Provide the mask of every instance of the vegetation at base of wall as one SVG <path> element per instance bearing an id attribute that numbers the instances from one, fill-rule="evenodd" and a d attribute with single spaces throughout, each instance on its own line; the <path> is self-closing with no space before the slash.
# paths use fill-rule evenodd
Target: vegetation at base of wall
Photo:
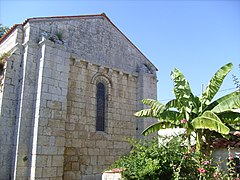
<path id="1" fill-rule="evenodd" d="M 7 52 L 3 53 L 0 57 L 0 71 L 3 71 L 4 66 L 7 60 L 7 58 L 12 54 L 10 52 Z"/>
<path id="2" fill-rule="evenodd" d="M 164 144 L 159 143 L 157 138 L 155 138 L 151 141 L 141 141 L 129 140 L 132 145 L 132 149 L 129 155 L 126 155 L 118 159 L 109 169 L 118 168 L 123 169 L 122 175 L 123 179 L 130 180 L 136 179 L 137 180 L 163 180 L 199 180 L 197 179 L 206 180 L 226 180 L 230 179 L 232 180 L 236 179 L 237 180 L 238 176 L 234 173 L 227 173 L 230 172 L 234 172 L 235 165 L 233 161 L 227 161 L 228 171 L 223 171 L 221 168 L 221 162 L 213 159 L 203 153 L 199 154 L 193 147 L 190 151 L 186 146 L 181 145 L 183 141 L 183 137 L 180 136 L 172 138 L 169 142 Z"/>
<path id="3" fill-rule="evenodd" d="M 224 79 L 233 67 L 232 63 L 228 63 L 220 68 L 213 76 L 205 90 L 200 97 L 194 95 L 191 90 L 190 85 L 180 70 L 175 68 L 171 73 L 174 84 L 174 89 L 175 99 L 171 100 L 165 105 L 153 99 L 144 99 L 142 102 L 150 108 L 144 109 L 134 114 L 138 117 L 150 117 L 158 119 L 158 122 L 148 127 L 143 132 L 143 136 L 162 129 L 179 127 L 185 129 L 185 133 L 173 138 L 167 144 L 159 143 L 157 138 L 150 142 L 145 141 L 141 142 L 131 141 L 133 148 L 129 156 L 124 156 L 115 162 L 111 168 L 120 168 L 125 170 L 121 173 L 125 179 L 152 180 L 164 179 L 165 180 L 177 180 L 181 179 L 190 180 L 209 180 L 213 179 L 222 180 L 228 180 L 239 179 L 239 175 L 235 173 L 235 162 L 230 155 L 226 165 L 227 171 L 222 171 L 222 162 L 214 160 L 211 155 L 211 140 L 221 137 L 231 139 L 230 131 L 237 132 L 240 130 L 238 123 L 240 119 L 240 92 L 235 91 L 220 98 L 214 101 L 214 97 L 220 89 Z M 192 146 L 190 137 L 194 134 L 196 145 Z M 187 146 L 182 143 L 188 141 Z"/>

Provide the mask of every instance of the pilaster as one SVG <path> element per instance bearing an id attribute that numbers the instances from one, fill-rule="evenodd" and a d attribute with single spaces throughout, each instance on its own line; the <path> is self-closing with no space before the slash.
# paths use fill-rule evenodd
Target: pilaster
<path id="1" fill-rule="evenodd" d="M 156 73 L 153 71 L 149 71 L 149 69 L 146 69 L 145 65 L 142 66 L 144 67 L 139 68 L 137 87 L 137 110 L 141 110 L 149 107 L 143 104 L 141 100 L 148 98 L 153 99 L 157 99 L 157 93 L 156 88 L 157 90 L 157 84 Z M 156 119 L 150 118 L 137 118 L 137 137 L 138 139 L 142 139 L 143 137 L 143 135 L 141 134 L 147 127 L 156 122 Z"/>
<path id="2" fill-rule="evenodd" d="M 39 54 L 36 93 L 36 98 L 34 108 L 34 112 L 32 138 L 31 166 L 30 179 L 53 178 L 61 178 L 63 175 L 64 151 L 65 139 L 65 125 L 67 106 L 67 93 L 69 69 L 70 55 L 65 47 L 61 45 L 55 44 L 43 37 L 39 44 Z"/>

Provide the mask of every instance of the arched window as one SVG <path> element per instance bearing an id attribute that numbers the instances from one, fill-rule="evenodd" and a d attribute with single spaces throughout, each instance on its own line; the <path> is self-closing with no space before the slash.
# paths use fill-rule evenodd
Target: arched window
<path id="1" fill-rule="evenodd" d="M 102 83 L 98 83 L 97 86 L 97 91 L 96 98 L 97 102 L 95 103 L 97 103 L 96 112 L 96 131 L 105 131 L 105 114 L 106 98 L 106 94 L 105 85 Z"/>

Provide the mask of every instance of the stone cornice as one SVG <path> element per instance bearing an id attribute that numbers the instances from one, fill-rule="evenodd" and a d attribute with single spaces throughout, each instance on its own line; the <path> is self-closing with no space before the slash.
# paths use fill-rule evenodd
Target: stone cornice
<path id="1" fill-rule="evenodd" d="M 106 66 L 100 65 L 102 64 L 93 63 L 90 61 L 80 58 L 73 58 L 77 56 L 75 54 L 73 57 L 73 54 L 71 57 L 75 62 L 74 61 L 75 65 L 82 63 L 80 62 L 85 62 L 87 64 L 87 68 L 91 67 L 89 66 L 94 66 L 94 65 L 99 67 L 98 70 L 98 72 L 103 72 L 105 68 L 106 69 L 108 70 L 108 74 L 112 74 L 114 71 L 118 73 L 120 75 L 126 75 L 130 77 L 138 77 L 138 74 L 140 73 L 134 72 L 129 72 L 123 71 L 117 68 L 114 68 Z"/>

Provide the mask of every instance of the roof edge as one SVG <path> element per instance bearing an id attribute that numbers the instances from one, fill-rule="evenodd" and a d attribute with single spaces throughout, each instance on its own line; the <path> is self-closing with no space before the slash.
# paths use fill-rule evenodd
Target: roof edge
<path id="1" fill-rule="evenodd" d="M 105 13 L 100 14 L 105 17 L 113 26 L 115 29 L 116 27 L 116 30 L 120 32 L 127 41 L 129 41 L 132 46 L 145 58 L 150 62 L 153 67 L 155 67 L 156 71 L 158 71 L 158 70 L 154 64 L 141 52 L 137 46 L 133 43 L 132 42 L 118 27 L 107 17 Z"/>
<path id="2" fill-rule="evenodd" d="M 6 38 L 7 40 L 7 38 L 17 27 L 21 25 L 22 24 L 15 24 L 7 31 L 8 32 L 4 34 L 0 39 L 0 45 Z"/>

